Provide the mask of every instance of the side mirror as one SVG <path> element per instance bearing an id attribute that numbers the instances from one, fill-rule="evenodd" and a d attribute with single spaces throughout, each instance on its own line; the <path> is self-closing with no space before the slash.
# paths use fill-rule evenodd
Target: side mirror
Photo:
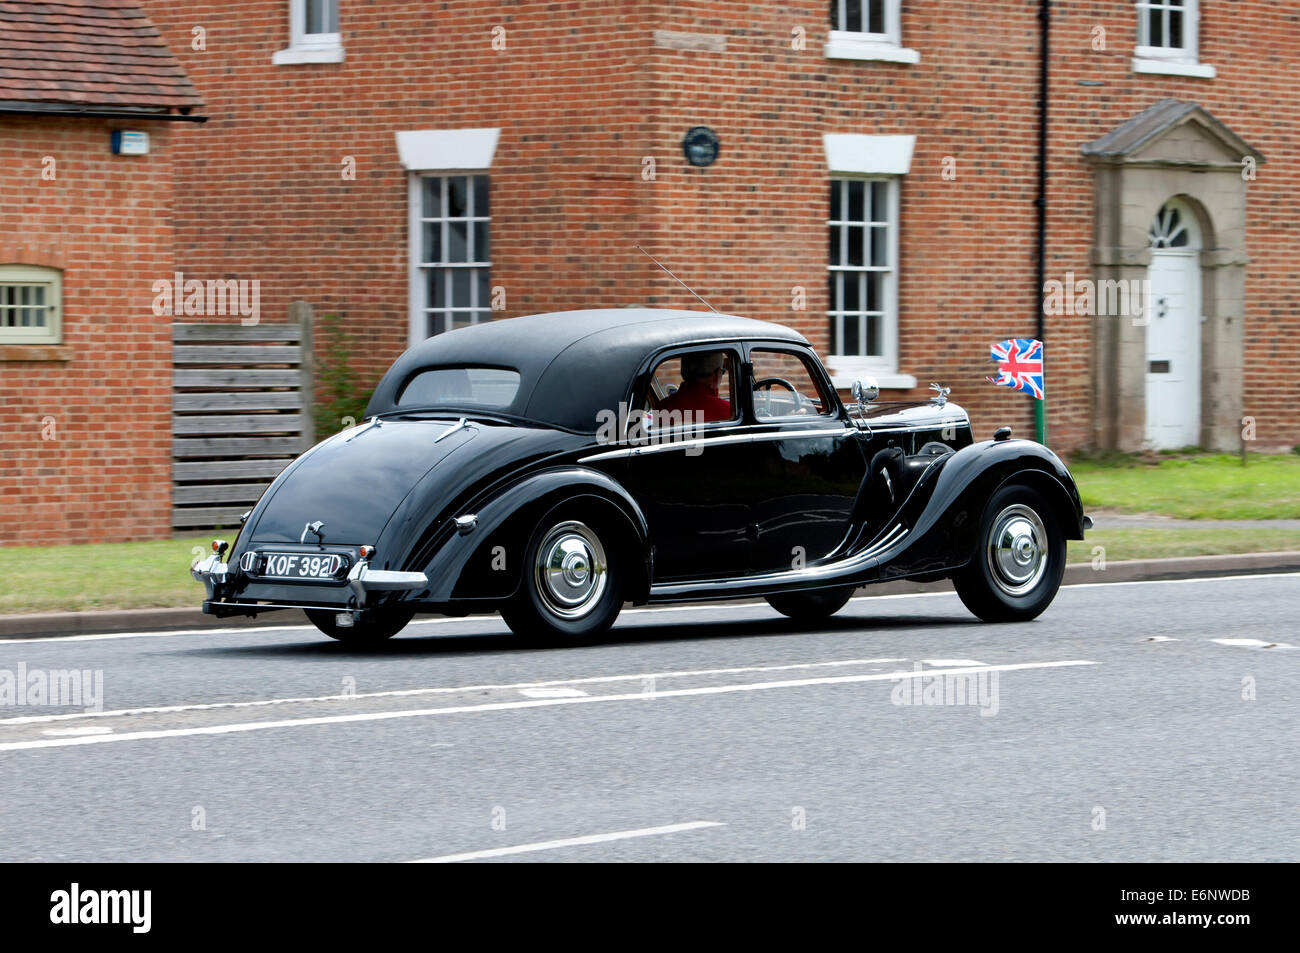
<path id="1" fill-rule="evenodd" d="M 854 402 L 860 405 L 875 401 L 879 395 L 879 386 L 874 378 L 856 379 L 852 385 L 851 392 Z"/>

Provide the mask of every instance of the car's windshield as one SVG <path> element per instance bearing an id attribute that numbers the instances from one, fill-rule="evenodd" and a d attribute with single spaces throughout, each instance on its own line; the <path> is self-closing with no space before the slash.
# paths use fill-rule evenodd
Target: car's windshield
<path id="1" fill-rule="evenodd" d="M 520 384 L 520 374 L 514 369 L 464 366 L 432 368 L 419 371 L 407 381 L 397 398 L 396 407 L 405 409 L 480 407 L 499 410 L 509 407 L 514 400 Z"/>

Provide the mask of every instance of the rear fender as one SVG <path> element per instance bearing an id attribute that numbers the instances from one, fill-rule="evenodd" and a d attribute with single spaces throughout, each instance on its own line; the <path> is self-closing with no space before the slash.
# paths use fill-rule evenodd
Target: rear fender
<path id="1" fill-rule="evenodd" d="M 525 548 L 543 514 L 565 501 L 582 501 L 599 510 L 614 527 L 618 538 L 613 541 L 630 572 L 627 597 L 635 602 L 645 602 L 651 576 L 648 524 L 639 506 L 619 483 L 604 473 L 580 467 L 564 467 L 537 473 L 502 490 L 464 516 L 473 516 L 473 527 L 462 535 L 451 521 L 444 530 L 446 540 L 439 545 L 424 571 L 432 583 L 427 600 L 435 603 L 500 602 L 516 592 Z"/>

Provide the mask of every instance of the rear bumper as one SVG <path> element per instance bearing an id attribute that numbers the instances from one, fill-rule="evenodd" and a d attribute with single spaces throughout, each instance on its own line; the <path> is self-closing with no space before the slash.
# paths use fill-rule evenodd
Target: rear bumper
<path id="1" fill-rule="evenodd" d="M 401 591 L 420 591 L 428 588 L 428 578 L 424 573 L 372 569 L 365 560 L 356 562 L 349 572 L 344 585 L 325 587 L 281 579 L 261 580 L 233 570 L 215 554 L 192 568 L 193 577 L 204 584 L 207 598 L 204 603 L 204 612 L 222 615 L 217 606 L 276 608 L 323 608 L 360 609 L 366 607 L 369 594 Z"/>

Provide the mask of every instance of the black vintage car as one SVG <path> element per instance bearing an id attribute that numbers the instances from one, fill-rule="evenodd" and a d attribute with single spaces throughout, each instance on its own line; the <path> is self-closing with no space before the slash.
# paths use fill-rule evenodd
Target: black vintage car
<path id="1" fill-rule="evenodd" d="M 965 605 L 987 622 L 1031 620 L 1051 603 L 1063 575 L 1067 539 L 1081 539 L 1089 522 L 1067 467 L 1046 447 L 999 430 L 991 440 L 973 442 L 969 417 L 941 391 L 929 402 L 881 404 L 871 382 L 854 384 L 854 403 L 846 408 L 805 337 L 778 324 L 702 312 L 620 308 L 504 319 L 440 334 L 410 349 L 393 364 L 373 394 L 363 423 L 319 443 L 283 471 L 248 515 L 234 544 L 214 540 L 213 555 L 193 569 L 208 591 L 203 611 L 220 616 L 300 608 L 326 635 L 364 644 L 391 637 L 418 612 L 457 615 L 498 610 L 518 635 L 552 641 L 592 638 L 610 627 L 623 605 L 763 597 L 781 614 L 813 620 L 838 611 L 859 585 L 895 579 L 952 579 Z"/>

